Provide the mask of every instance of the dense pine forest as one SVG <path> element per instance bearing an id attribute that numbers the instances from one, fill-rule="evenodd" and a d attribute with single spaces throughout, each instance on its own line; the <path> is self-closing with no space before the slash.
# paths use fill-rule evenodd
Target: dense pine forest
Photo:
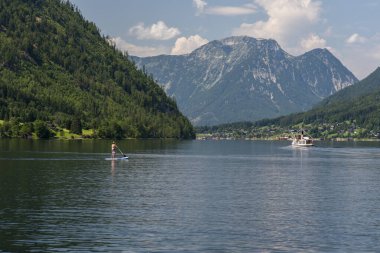
<path id="1" fill-rule="evenodd" d="M 239 138 L 244 137 L 253 138 L 257 138 L 286 135 L 301 129 L 307 131 L 313 138 L 380 138 L 380 67 L 371 74 L 360 82 L 344 89 L 325 99 L 319 104 L 309 111 L 280 117 L 273 119 L 268 119 L 255 122 L 245 122 L 228 124 L 212 127 L 200 127 L 197 131 L 201 133 L 213 133 L 218 136 Z"/>
<path id="2" fill-rule="evenodd" d="M 109 138 L 194 138 L 194 131 L 190 122 L 180 113 L 174 100 L 166 96 L 163 90 L 155 82 L 153 77 L 136 68 L 135 64 L 128 59 L 128 55 L 117 50 L 114 45 L 110 44 L 108 38 L 102 35 L 94 23 L 85 20 L 78 9 L 67 1 L 53 0 L 0 0 L 0 136 L 5 137 L 28 137 L 33 133 L 42 138 L 52 137 L 67 128 L 71 133 L 81 134 L 84 129 L 93 129 L 90 137 Z"/>

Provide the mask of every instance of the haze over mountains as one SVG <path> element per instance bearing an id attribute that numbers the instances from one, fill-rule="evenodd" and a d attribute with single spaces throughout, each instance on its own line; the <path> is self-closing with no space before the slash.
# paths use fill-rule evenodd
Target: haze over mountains
<path id="1" fill-rule="evenodd" d="M 240 121 L 253 121 L 265 118 L 271 118 L 295 112 L 307 110 L 323 99 L 348 86 L 358 81 L 356 77 L 335 57 L 326 49 L 316 49 L 299 56 L 293 56 L 284 51 L 275 40 L 258 39 L 247 37 L 230 37 L 225 39 L 213 41 L 195 50 L 191 54 L 178 56 L 168 55 L 141 58 L 132 56 L 138 67 L 143 68 L 149 73 L 162 85 L 168 95 L 175 97 L 180 110 L 196 125 L 212 125 Z"/>

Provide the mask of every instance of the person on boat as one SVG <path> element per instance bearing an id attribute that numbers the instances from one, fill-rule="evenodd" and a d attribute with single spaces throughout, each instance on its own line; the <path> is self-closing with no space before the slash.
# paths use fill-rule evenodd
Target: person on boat
<path id="1" fill-rule="evenodd" d="M 113 141 L 111 146 L 112 156 L 113 160 L 115 158 L 117 146 L 115 142 L 116 141 Z"/>

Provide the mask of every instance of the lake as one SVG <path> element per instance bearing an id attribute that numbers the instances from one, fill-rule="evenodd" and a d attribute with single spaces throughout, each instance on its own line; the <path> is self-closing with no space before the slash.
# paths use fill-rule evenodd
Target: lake
<path id="1" fill-rule="evenodd" d="M 317 142 L 315 147 L 303 149 L 290 147 L 288 141 L 187 141 L 165 140 L 125 140 L 118 143 L 121 150 L 131 158 L 126 161 L 105 161 L 110 155 L 110 141 L 100 140 L 66 141 L 16 140 L 0 140 L 0 252 L 366 252 L 374 252 L 380 250 L 380 142 Z"/>

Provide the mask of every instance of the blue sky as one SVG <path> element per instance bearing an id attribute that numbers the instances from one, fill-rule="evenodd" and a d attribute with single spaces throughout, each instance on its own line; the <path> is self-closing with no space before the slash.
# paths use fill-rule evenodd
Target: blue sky
<path id="1" fill-rule="evenodd" d="M 122 50 L 127 50 L 130 55 L 145 56 L 150 56 L 162 54 L 185 54 L 210 41 L 236 35 L 245 35 L 258 38 L 271 38 L 276 40 L 284 50 L 294 55 L 298 55 L 315 48 L 327 48 L 336 56 L 360 79 L 364 78 L 380 65 L 380 1 L 376 0 L 111 0 L 69 0 L 78 7 L 85 18 L 95 23 L 101 30 L 103 34 L 111 37 L 116 46 Z"/>

